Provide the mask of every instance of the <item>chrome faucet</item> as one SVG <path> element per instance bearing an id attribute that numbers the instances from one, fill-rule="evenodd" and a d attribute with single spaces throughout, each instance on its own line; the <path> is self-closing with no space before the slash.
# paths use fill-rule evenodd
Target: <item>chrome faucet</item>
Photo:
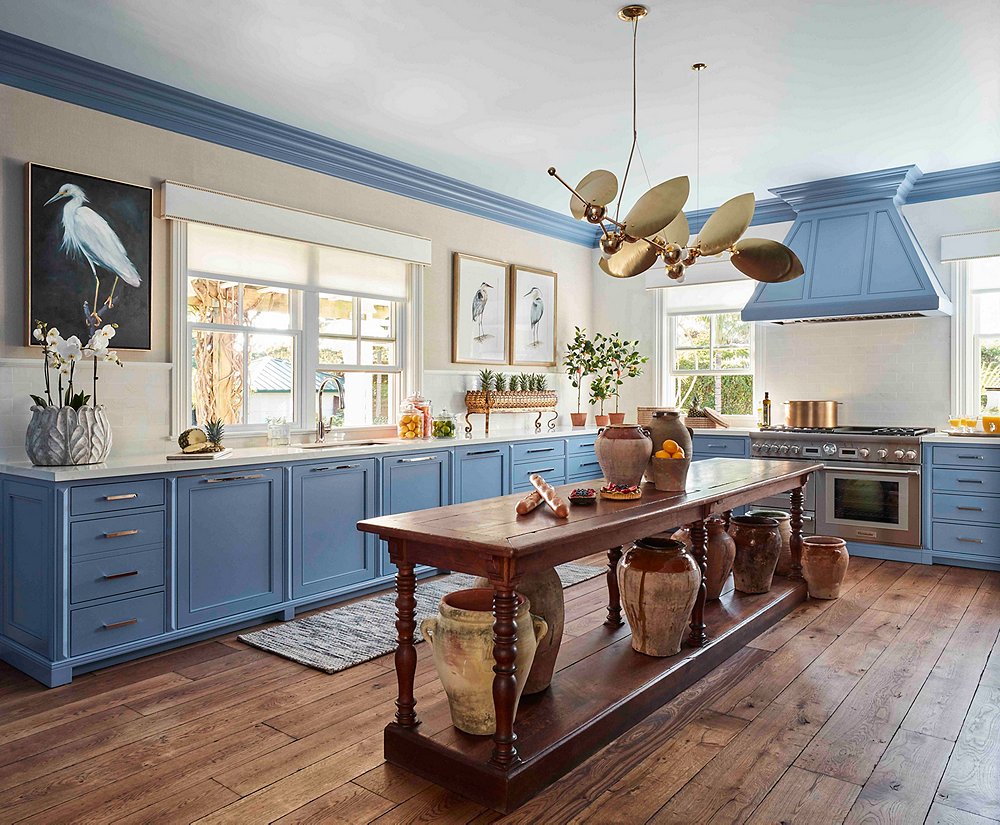
<path id="1" fill-rule="evenodd" d="M 317 414 L 316 443 L 324 443 L 325 437 L 331 429 L 324 423 L 322 397 L 328 383 L 337 383 L 333 377 L 328 377 L 322 381 L 317 392 Z"/>

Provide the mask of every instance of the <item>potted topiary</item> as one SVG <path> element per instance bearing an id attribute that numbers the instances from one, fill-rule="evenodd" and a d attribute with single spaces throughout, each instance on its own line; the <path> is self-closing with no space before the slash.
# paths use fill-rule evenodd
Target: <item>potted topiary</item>
<path id="1" fill-rule="evenodd" d="M 599 413 L 595 415 L 595 422 L 598 427 L 606 427 L 610 422 L 609 416 L 604 413 L 604 405 L 610 396 L 610 383 L 608 379 L 605 375 L 599 374 L 592 378 L 589 389 L 589 402 L 590 406 L 598 406 Z"/>
<path id="2" fill-rule="evenodd" d="M 580 427 L 586 425 L 588 414 L 582 410 L 582 389 L 584 378 L 592 374 L 595 368 L 595 352 L 594 343 L 586 336 L 584 328 L 575 327 L 574 339 L 568 344 L 563 364 L 572 386 L 577 389 L 577 411 L 570 414 L 573 427 Z"/>
<path id="3" fill-rule="evenodd" d="M 625 413 L 619 411 L 620 395 L 621 387 L 626 379 L 634 379 L 642 374 L 642 365 L 648 361 L 648 357 L 641 356 L 638 349 L 639 342 L 622 339 L 616 331 L 605 339 L 605 364 L 610 392 L 615 401 L 615 411 L 609 415 L 611 423 L 619 424 L 624 423 Z"/>

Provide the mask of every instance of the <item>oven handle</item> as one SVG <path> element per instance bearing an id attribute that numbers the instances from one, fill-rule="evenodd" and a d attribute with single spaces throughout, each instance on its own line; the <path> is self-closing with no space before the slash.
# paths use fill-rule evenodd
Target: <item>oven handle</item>
<path id="1" fill-rule="evenodd" d="M 827 473 L 833 472 L 836 473 L 858 473 L 888 475 L 906 475 L 919 476 L 921 471 L 917 470 L 879 469 L 836 467 L 838 468 L 832 468 L 828 466 L 825 469 Z"/>

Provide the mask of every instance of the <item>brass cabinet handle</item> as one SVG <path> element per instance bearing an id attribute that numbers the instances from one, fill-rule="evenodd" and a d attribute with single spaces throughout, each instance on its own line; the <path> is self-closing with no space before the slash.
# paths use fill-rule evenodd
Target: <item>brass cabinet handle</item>
<path id="1" fill-rule="evenodd" d="M 108 532 L 104 533 L 103 537 L 107 539 L 129 536 L 141 533 L 139 529 L 131 529 L 122 531 Z"/>
<path id="2" fill-rule="evenodd" d="M 104 497 L 104 500 L 108 502 L 123 500 L 128 500 L 138 498 L 139 493 L 126 493 L 124 494 L 109 495 Z"/>
<path id="3" fill-rule="evenodd" d="M 106 580 L 112 580 L 124 578 L 140 574 L 138 570 L 130 571 L 112 574 L 106 574 L 102 577 Z"/>
<path id="4" fill-rule="evenodd" d="M 133 619 L 110 623 L 104 623 L 103 626 L 106 629 L 116 629 L 136 624 L 138 623 L 138 618 L 131 618 Z"/>
<path id="5" fill-rule="evenodd" d="M 251 480 L 264 478 L 264 474 L 256 474 L 252 475 L 236 476 L 205 479 L 205 483 L 221 483 L 239 480 Z"/>
<path id="6" fill-rule="evenodd" d="M 968 543 L 984 544 L 984 540 L 982 539 L 962 537 L 958 537 L 958 541 Z"/>
<path id="7" fill-rule="evenodd" d="M 956 509 L 962 511 L 983 512 L 983 507 L 967 506 L 957 506 Z"/>

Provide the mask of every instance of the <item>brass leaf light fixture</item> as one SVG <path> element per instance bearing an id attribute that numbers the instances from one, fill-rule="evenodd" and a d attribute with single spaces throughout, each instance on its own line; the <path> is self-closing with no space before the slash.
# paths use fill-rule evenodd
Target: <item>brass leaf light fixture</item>
<path id="1" fill-rule="evenodd" d="M 600 169 L 588 173 L 574 189 L 551 166 L 547 171 L 571 192 L 570 211 L 573 217 L 601 226 L 600 246 L 604 257 L 598 263 L 603 272 L 615 278 L 631 278 L 646 271 L 662 260 L 668 277 L 678 283 L 683 281 L 685 269 L 702 256 L 714 256 L 729 250 L 733 266 L 754 280 L 769 283 L 789 281 L 804 274 L 802 264 L 791 249 L 774 240 L 755 238 L 740 239 L 752 221 L 755 205 L 753 192 L 739 195 L 722 204 L 708 219 L 692 244 L 687 219 L 683 211 L 690 189 L 688 176 L 673 178 L 650 188 L 621 219 L 621 204 L 637 145 L 636 58 L 638 22 L 649 12 L 644 5 L 628 5 L 619 10 L 618 17 L 633 26 L 632 61 L 632 142 L 621 186 L 612 171 Z M 707 67 L 703 62 L 690 67 L 699 73 L 698 96 L 698 163 L 700 184 L 700 72 Z M 617 197 L 612 218 L 608 207 Z"/>

